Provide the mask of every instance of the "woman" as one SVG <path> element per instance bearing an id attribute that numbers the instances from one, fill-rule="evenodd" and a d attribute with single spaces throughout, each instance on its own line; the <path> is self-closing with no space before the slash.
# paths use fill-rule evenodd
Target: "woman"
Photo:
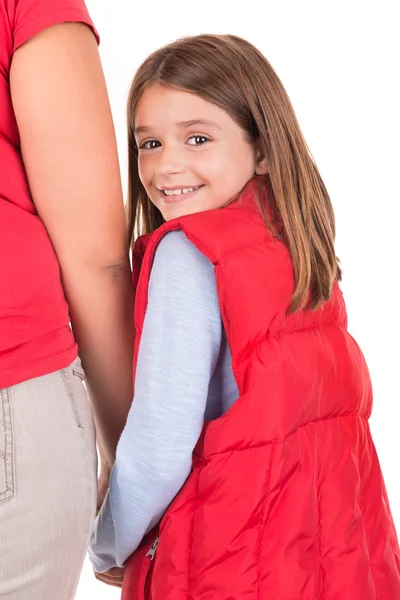
<path id="1" fill-rule="evenodd" d="M 92 407 L 93 403 L 102 464 L 101 481 L 105 484 L 132 397 L 132 291 L 116 143 L 105 84 L 97 48 L 97 34 L 82 0 L 0 0 L 0 409 L 0 597 L 9 600 L 70 600 L 74 596 L 96 512 L 96 452 Z M 82 384 L 85 374 L 91 405 Z"/>

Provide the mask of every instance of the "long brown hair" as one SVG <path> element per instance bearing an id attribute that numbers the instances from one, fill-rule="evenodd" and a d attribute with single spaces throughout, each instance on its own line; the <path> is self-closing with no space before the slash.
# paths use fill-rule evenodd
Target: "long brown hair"
<path id="1" fill-rule="evenodd" d="M 137 71 L 131 86 L 128 102 L 129 189 L 128 208 L 129 237 L 132 244 L 135 231 L 139 235 L 152 232 L 164 222 L 162 215 L 149 199 L 138 175 L 138 151 L 134 135 L 136 109 L 143 92 L 155 83 L 191 92 L 223 108 L 243 129 L 251 140 L 257 140 L 267 162 L 274 206 L 282 221 L 286 240 L 293 260 L 295 284 L 290 310 L 295 311 L 305 306 L 316 309 L 330 298 L 334 281 L 342 278 L 334 248 L 335 232 L 335 220 L 330 198 L 303 136 L 290 100 L 279 78 L 265 57 L 249 42 L 234 35 L 200 35 L 180 39 L 158 50 L 149 56 Z"/>

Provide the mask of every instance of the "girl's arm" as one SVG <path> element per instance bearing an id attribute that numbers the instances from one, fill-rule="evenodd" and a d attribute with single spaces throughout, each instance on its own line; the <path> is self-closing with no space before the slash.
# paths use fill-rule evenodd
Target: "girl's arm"
<path id="1" fill-rule="evenodd" d="M 141 541 L 144 535 L 156 525 L 190 473 L 193 451 L 202 430 L 210 380 L 216 366 L 220 352 L 222 329 L 213 265 L 187 240 L 182 232 L 171 232 L 164 237 L 157 248 L 150 280 L 148 304 L 139 352 L 135 384 L 135 397 L 117 449 L 117 457 L 111 476 L 110 489 L 96 523 L 89 554 L 96 571 L 103 572 L 117 565 L 122 566 Z"/>
<path id="2" fill-rule="evenodd" d="M 132 400 L 133 298 L 119 168 L 114 130 L 105 83 L 95 38 L 88 26 L 78 23 L 62 23 L 44 30 L 15 51 L 11 69 L 10 81 L 13 104 L 20 134 L 23 157 L 35 206 L 46 227 L 59 259 L 64 287 L 69 304 L 72 324 L 87 377 L 87 384 L 94 407 L 102 456 L 112 465 L 116 446 Z"/>

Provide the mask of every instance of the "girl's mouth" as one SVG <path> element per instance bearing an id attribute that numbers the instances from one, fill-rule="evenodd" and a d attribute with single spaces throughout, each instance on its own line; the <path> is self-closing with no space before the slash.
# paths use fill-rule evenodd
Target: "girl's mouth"
<path id="1" fill-rule="evenodd" d="M 175 202 L 188 199 L 197 193 L 198 190 L 204 186 L 200 185 L 197 185 L 199 186 L 183 187 L 184 188 L 166 189 L 160 190 L 163 200 L 167 202 Z"/>

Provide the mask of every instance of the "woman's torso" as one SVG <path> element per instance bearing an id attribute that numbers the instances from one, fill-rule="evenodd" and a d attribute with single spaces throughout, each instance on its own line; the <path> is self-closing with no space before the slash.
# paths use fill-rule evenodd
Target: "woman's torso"
<path id="1" fill-rule="evenodd" d="M 10 71 L 13 54 L 18 47 L 45 28 L 64 21 L 82 21 L 92 25 L 83 1 L 55 3 L 50 0 L 0 0 L 0 265 L 0 389 L 65 367 L 73 361 L 78 351 L 69 324 L 69 313 L 61 282 L 60 271 L 56 255 L 44 225 L 37 214 L 31 195 L 22 157 L 19 134 L 11 100 Z"/>

